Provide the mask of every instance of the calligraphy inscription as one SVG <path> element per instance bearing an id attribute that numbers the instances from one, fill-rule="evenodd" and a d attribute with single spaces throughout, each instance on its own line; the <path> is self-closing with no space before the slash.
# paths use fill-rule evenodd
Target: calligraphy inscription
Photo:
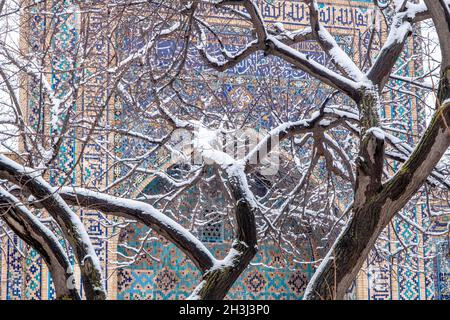
<path id="1" fill-rule="evenodd" d="M 346 5 L 319 3 L 319 20 L 326 26 L 358 28 L 366 27 L 371 23 L 373 11 L 369 3 L 352 1 L 353 6 L 349 6 L 350 2 L 349 0 Z M 282 22 L 288 24 L 302 24 L 306 25 L 310 23 L 310 17 L 309 10 L 306 4 L 298 1 L 275 1 L 271 4 L 263 0 L 256 0 L 258 6 L 262 15 L 267 22 Z M 230 13 L 224 9 L 212 9 L 208 4 L 203 4 L 205 10 L 210 12 L 210 17 L 219 18 L 223 18 Z M 241 7 L 235 5 L 235 9 L 241 10 Z"/>

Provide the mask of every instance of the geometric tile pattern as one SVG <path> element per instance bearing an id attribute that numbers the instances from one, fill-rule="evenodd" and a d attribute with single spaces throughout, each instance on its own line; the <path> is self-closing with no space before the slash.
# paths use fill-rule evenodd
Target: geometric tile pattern
<path id="1" fill-rule="evenodd" d="M 177 260 L 182 254 L 172 245 L 160 245 L 156 242 L 152 254 L 162 262 L 147 265 L 140 262 L 136 262 L 136 268 L 132 266 L 122 270 L 119 276 L 119 299 L 134 298 L 140 297 L 147 299 L 179 299 L 189 295 L 194 287 L 200 282 L 199 273 L 191 263 L 183 258 L 181 262 L 173 263 L 173 259 Z M 274 248 L 263 246 L 257 257 L 253 262 L 258 266 L 252 266 L 245 270 L 231 290 L 227 297 L 237 299 L 299 299 L 303 293 L 309 274 L 300 266 L 291 266 L 291 268 L 282 268 L 278 266 L 279 254 Z M 204 227 L 201 231 L 200 238 L 219 256 L 223 256 L 230 245 L 224 241 L 225 236 L 223 233 L 221 224 L 211 224 Z M 269 63 L 274 64 L 281 63 L 277 60 L 269 60 L 255 55 L 237 66 L 232 72 L 236 75 L 244 73 L 251 74 L 256 77 L 266 74 Z M 225 86 L 225 92 L 232 100 L 249 101 L 253 99 L 252 91 L 253 89 L 252 78 L 246 80 L 249 86 L 241 86 L 242 80 L 231 76 L 229 81 Z M 292 8 L 297 8 L 290 14 L 297 24 L 306 24 L 306 19 L 301 14 L 301 10 L 306 10 L 303 3 L 295 3 Z M 282 75 L 289 79 L 305 80 L 306 76 L 303 72 L 287 68 Z M 323 53 L 313 51 L 308 53 L 318 60 L 325 62 Z M 283 2 L 279 2 L 278 9 L 286 14 L 289 6 Z M 140 227 L 130 231 L 134 240 L 142 233 Z M 141 290 L 149 286 L 153 289 L 153 294 L 147 294 Z M 237 50 L 230 44 L 226 44 L 229 51 Z M 126 243 L 131 245 L 135 242 L 127 238 Z M 272 125 L 269 117 L 265 125 Z M 156 266 L 153 272 L 148 270 Z M 295 94 L 302 95 L 300 90 Z M 228 32 L 234 32 L 231 27 Z M 197 99 L 191 95 L 190 99 Z M 233 99 L 238 95 L 240 99 Z M 243 95 L 249 99 L 242 99 Z M 167 43 L 164 47 L 170 47 Z M 208 50 L 214 51 L 214 47 Z M 343 20 L 338 20 L 344 24 Z"/>
<path id="2" fill-rule="evenodd" d="M 61 14 L 60 7 L 77 9 L 73 6 L 77 1 L 67 0 L 54 0 L 32 5 L 30 10 L 46 9 L 55 13 L 52 19 L 46 19 L 45 15 L 31 13 L 27 20 L 29 36 L 35 44 L 29 48 L 30 52 L 41 51 L 49 37 L 42 37 L 44 30 L 50 28 L 54 31 L 51 38 L 50 49 L 52 53 L 49 60 L 50 72 L 48 79 L 58 99 L 64 97 L 68 92 L 67 88 L 71 84 L 73 73 L 63 71 L 74 69 L 78 36 L 79 17 L 74 14 Z M 49 280 L 45 285 L 47 292 L 42 292 L 43 285 L 42 280 L 42 260 L 34 250 L 24 248 L 25 259 L 21 256 L 12 244 L 8 241 L 7 278 L 7 286 L 5 295 L 7 299 L 54 299 L 55 296 L 50 274 L 44 278 Z M 45 97 L 39 89 L 39 85 L 29 78 L 26 93 L 26 100 L 28 107 L 26 111 L 27 121 L 36 132 L 44 132 L 48 135 L 54 130 L 62 129 L 48 126 L 52 111 L 42 107 Z M 61 147 L 55 166 L 50 169 L 50 181 L 54 186 L 63 182 L 65 178 L 64 172 L 68 172 L 75 162 L 76 152 L 76 147 L 74 132 L 69 132 Z M 105 276 L 108 278 L 107 249 L 102 238 L 108 236 L 108 231 L 101 225 L 103 217 L 94 211 L 86 211 L 81 213 L 98 255 L 103 263 Z M 83 163 L 88 173 L 88 179 L 92 175 L 98 177 L 107 170 L 105 158 L 93 163 L 98 156 L 98 150 L 89 145 L 87 149 Z M 96 44 L 94 52 L 99 56 L 92 60 L 103 67 L 108 64 L 108 56 L 104 54 L 106 51 L 107 41 L 100 39 L 103 46 Z M 105 21 L 103 16 L 104 12 L 100 12 L 91 16 L 91 23 L 93 27 L 102 28 Z M 86 94 L 82 102 L 98 99 L 98 94 L 93 97 Z M 70 178 L 72 182 L 76 182 L 78 172 L 74 170 Z M 22 242 L 15 237 L 16 245 L 23 246 Z M 72 110 L 76 111 L 77 107 L 83 109 L 84 105 L 74 106 Z M 59 116 L 64 120 L 65 112 Z M 98 181 L 104 185 L 107 181 Z M 52 25 L 47 25 L 50 20 Z"/>
<path id="3" fill-rule="evenodd" d="M 137 264 L 121 270 L 118 277 L 118 299 L 148 300 L 155 299 L 183 299 L 189 296 L 201 279 L 200 274 L 196 267 L 172 244 L 161 245 L 157 242 L 149 251 L 161 262 L 142 263 L 140 260 Z M 309 275 L 306 270 L 301 270 L 299 266 L 297 271 L 273 268 L 274 257 L 269 255 L 277 251 L 263 248 L 263 252 L 258 254 L 257 258 L 252 262 L 258 266 L 251 266 L 245 270 L 228 294 L 227 299 L 300 299 L 306 286 Z M 207 244 L 212 251 L 219 256 L 224 255 L 229 245 L 228 243 L 215 244 Z M 259 266 L 263 262 L 268 263 L 267 267 Z"/>

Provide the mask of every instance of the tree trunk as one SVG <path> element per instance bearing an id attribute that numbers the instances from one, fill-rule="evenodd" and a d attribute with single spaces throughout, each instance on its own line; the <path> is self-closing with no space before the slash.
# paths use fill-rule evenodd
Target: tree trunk
<path id="1" fill-rule="evenodd" d="M 350 285 L 354 280 L 381 232 L 388 224 L 398 211 L 402 209 L 423 184 L 450 145 L 450 133 L 448 125 L 450 121 L 450 103 L 449 99 L 450 77 L 450 66 L 442 72 L 438 95 L 438 107 L 430 124 L 418 145 L 409 159 L 395 175 L 376 192 L 376 183 L 372 184 L 374 188 L 366 188 L 367 193 L 358 194 L 358 188 L 355 194 L 355 203 L 351 219 L 334 244 L 332 248 L 309 283 L 304 298 L 305 300 L 336 299 L 342 299 Z M 364 170 L 364 166 L 358 165 L 358 170 Z M 361 145 L 368 145 L 364 141 Z"/>
<path id="2" fill-rule="evenodd" d="M 236 207 L 235 211 L 237 228 L 236 232 L 237 236 L 227 257 L 203 275 L 203 280 L 194 291 L 190 298 L 192 299 L 211 300 L 219 300 L 225 297 L 232 286 L 249 264 L 257 252 L 257 240 L 254 210 L 248 200 L 242 187 L 242 181 L 237 177 L 230 177 L 230 183 L 234 198 L 236 201 Z"/>
<path id="3" fill-rule="evenodd" d="M 7 193 L 4 189 L 0 188 L 0 216 L 6 223 L 21 239 L 38 252 L 45 262 L 51 274 L 55 289 L 57 300 L 80 300 L 79 293 L 75 287 L 73 270 L 68 258 L 55 236 L 30 212 L 13 196 Z"/>

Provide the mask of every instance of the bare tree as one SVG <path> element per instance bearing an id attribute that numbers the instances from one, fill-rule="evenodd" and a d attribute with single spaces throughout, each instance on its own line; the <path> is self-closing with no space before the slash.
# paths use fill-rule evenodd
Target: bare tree
<path id="1" fill-rule="evenodd" d="M 52 273 L 58 298 L 79 299 L 80 295 L 72 284 L 73 272 L 68 266 L 68 257 L 73 253 L 81 270 L 81 279 L 87 299 L 106 299 L 100 263 L 89 235 L 74 208 L 95 210 L 118 219 L 107 223 L 121 230 L 140 222 L 152 230 L 137 248 L 128 248 L 133 254 L 119 258 L 118 268 L 134 263 L 145 252 L 144 243 L 157 240 L 153 235 L 162 236 L 179 248 L 201 272 L 202 278 L 190 299 L 222 299 L 258 253 L 258 245 L 274 243 L 285 258 L 318 265 L 304 295 L 304 299 L 342 299 L 387 226 L 397 217 L 424 234 L 432 231 L 415 223 L 402 211 L 424 197 L 443 198 L 449 185 L 446 152 L 450 144 L 449 123 L 449 68 L 450 10 L 448 1 L 396 1 L 383 7 L 374 0 L 374 6 L 389 22 L 387 39 L 377 47 L 377 25 L 374 18 L 369 29 L 369 45 L 360 62 L 344 51 L 320 20 L 316 1 L 306 0 L 310 16 L 310 27 L 289 31 L 281 24 L 266 23 L 256 1 L 116 1 L 98 4 L 79 3 L 48 8 L 44 2 L 0 4 L 0 17 L 16 20 L 16 24 L 1 24 L 0 59 L 1 88 L 8 98 L 2 99 L 3 117 L 2 144 L 9 154 L 0 156 L 0 186 L 1 217 L 8 229 L 4 236 L 12 231 L 41 254 Z M 424 102 L 417 108 L 434 109 L 431 120 L 420 139 L 401 140 L 396 133 L 412 136 L 410 131 L 380 116 L 382 108 L 392 103 L 389 92 L 404 92 L 409 98 Z M 255 86 L 259 88 L 258 102 L 238 94 L 231 98 L 221 91 L 230 71 L 253 56 L 268 57 L 272 68 Z M 233 231 L 228 252 L 223 259 L 216 258 L 197 236 L 198 228 L 218 218 L 198 216 L 200 211 L 211 204 L 204 200 L 211 189 L 217 190 L 222 201 L 214 204 L 216 213 Z M 412 37 L 421 46 L 420 59 L 431 59 L 432 40 L 422 36 L 420 27 L 431 21 L 437 33 L 442 57 L 439 73 L 431 67 L 416 78 L 400 75 L 402 67 L 412 62 L 403 51 Z M 290 85 L 282 93 L 275 91 L 276 83 L 283 81 L 278 69 L 300 70 L 314 80 L 308 100 L 298 101 L 290 95 Z M 110 170 L 88 180 L 83 170 L 85 151 L 94 144 L 97 154 L 111 163 Z M 60 30 L 75 23 L 78 37 L 64 52 L 51 45 Z M 231 19 L 242 20 L 242 36 L 232 36 L 241 47 L 230 53 L 224 44 L 229 36 L 222 30 Z M 61 230 L 72 251 L 63 249 L 38 213 L 43 209 Z M 306 41 L 314 41 L 328 58 L 320 63 L 300 51 L 298 45 Z M 137 194 L 139 181 L 157 179 L 164 187 L 155 194 Z M 59 167 L 58 159 L 67 144 L 77 144 L 75 158 L 68 168 Z M 186 212 L 180 209 L 179 202 L 192 189 L 198 190 L 197 205 Z M 257 132 L 254 128 L 262 121 L 261 114 L 271 114 L 276 121 Z M 32 124 L 26 117 L 30 99 L 40 115 Z M 21 46 L 9 43 L 5 37 L 18 32 L 20 27 Z M 209 23 L 215 9 L 223 14 L 223 25 Z M 127 152 L 117 152 L 112 141 L 128 141 Z M 30 31 L 31 17 L 43 17 L 41 27 Z M 436 92 L 436 108 L 427 105 L 425 95 Z M 92 98 L 81 113 L 76 107 L 88 93 Z M 59 85 L 52 85 L 47 78 L 50 73 L 61 75 Z M 120 121 L 110 121 L 109 111 L 121 109 Z M 100 28 L 91 18 L 100 12 L 105 16 Z M 58 68 L 58 55 L 64 55 L 71 64 Z M 172 51 L 162 53 L 161 45 L 170 39 Z M 114 177 L 107 186 L 100 182 L 105 174 Z M 97 48 L 106 43 L 110 56 Z M 194 62 L 204 61 L 200 75 Z M 403 244 L 403 249 L 411 253 L 413 244 Z M 25 101 L 19 97 L 18 91 L 29 93 Z M 392 167 L 393 161 L 403 163 L 399 169 Z M 439 77 L 437 89 L 429 83 Z M 445 190 L 438 196 L 429 190 Z M 305 253 L 305 244 L 312 249 Z"/>

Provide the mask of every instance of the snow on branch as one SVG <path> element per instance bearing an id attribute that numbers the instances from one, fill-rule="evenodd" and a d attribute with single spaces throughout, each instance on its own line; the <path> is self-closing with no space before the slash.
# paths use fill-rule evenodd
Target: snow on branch
<path id="1" fill-rule="evenodd" d="M 0 177 L 27 190 L 39 201 L 58 223 L 62 229 L 65 236 L 73 248 L 78 262 L 82 271 L 82 279 L 88 299 L 106 299 L 106 293 L 104 286 L 100 262 L 85 227 L 78 216 L 74 213 L 56 191 L 40 175 L 40 170 L 23 167 L 17 163 L 3 155 L 0 155 Z"/>
<path id="2" fill-rule="evenodd" d="M 103 193 L 81 188 L 64 187 L 59 190 L 59 195 L 71 204 L 76 206 L 87 207 L 101 211 L 104 213 L 136 220 L 143 223 L 172 242 L 181 250 L 203 271 L 210 269 L 215 264 L 215 258 L 200 240 L 199 240 L 186 229 L 176 222 L 149 204 L 141 201 L 116 197 Z"/>
<path id="3" fill-rule="evenodd" d="M 1 217 L 16 234 L 39 253 L 46 263 L 52 275 L 52 279 L 55 286 L 57 299 L 70 299 L 79 300 L 80 297 L 75 287 L 74 278 L 74 272 L 68 257 L 65 251 L 54 234 L 35 216 L 30 212 L 21 201 L 0 186 L 0 195 Z"/>

